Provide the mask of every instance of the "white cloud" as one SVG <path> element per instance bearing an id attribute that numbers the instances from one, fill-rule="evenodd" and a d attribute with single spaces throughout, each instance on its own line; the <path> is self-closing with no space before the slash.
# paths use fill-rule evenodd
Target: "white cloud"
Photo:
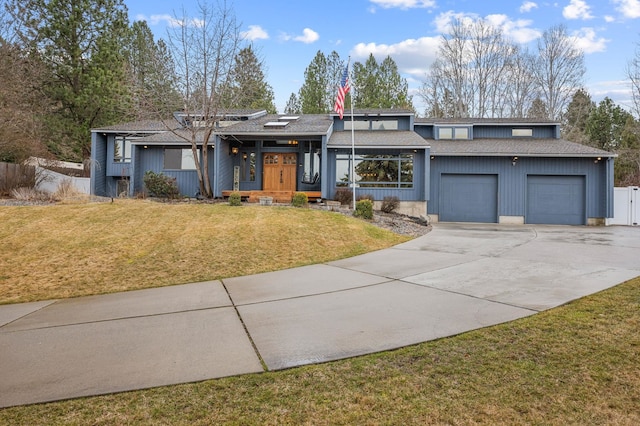
<path id="1" fill-rule="evenodd" d="M 525 1 L 521 6 L 519 10 L 521 14 L 522 13 L 527 13 L 536 8 L 538 8 L 538 6 L 535 2 L 529 1 Z"/>
<path id="2" fill-rule="evenodd" d="M 241 36 L 245 39 L 253 41 L 253 40 L 264 39 L 269 39 L 269 35 L 261 26 L 257 25 L 250 25 L 247 31 L 241 33 Z"/>
<path id="3" fill-rule="evenodd" d="M 307 44 L 311 44 L 319 39 L 319 34 L 311 29 L 305 28 L 302 35 L 296 36 L 284 33 L 280 34 L 280 39 L 284 41 L 292 41 L 290 40 L 301 42 Z"/>
<path id="4" fill-rule="evenodd" d="M 594 29 L 586 27 L 577 31 L 572 34 L 576 42 L 576 46 L 580 49 L 585 53 L 589 54 L 590 53 L 602 52 L 606 50 L 606 45 L 610 40 L 603 38 L 602 37 L 598 38 Z"/>
<path id="5" fill-rule="evenodd" d="M 448 33 L 450 29 L 453 22 L 457 20 L 462 22 L 466 24 L 470 24 L 479 18 L 478 14 L 455 12 L 451 10 L 440 14 L 435 18 L 433 22 L 435 26 L 438 33 Z"/>
<path id="6" fill-rule="evenodd" d="M 136 15 L 136 20 L 142 21 L 146 21 L 149 25 L 157 25 L 163 23 L 168 27 L 173 28 L 179 27 L 184 25 L 185 21 L 168 14 L 160 14 L 152 15 L 148 17 L 142 14 Z M 203 25 L 203 21 L 199 19 L 193 18 L 186 23 L 189 25 L 198 27 Z"/>
<path id="7" fill-rule="evenodd" d="M 566 6 L 563 10 L 563 16 L 567 19 L 580 19 L 585 20 L 594 18 L 590 11 L 591 7 L 583 0 L 571 0 L 569 5 Z"/>
<path id="8" fill-rule="evenodd" d="M 437 56 L 437 52 L 440 41 L 440 37 L 422 37 L 418 39 L 409 39 L 393 44 L 360 43 L 355 46 L 350 53 L 354 60 L 359 61 L 366 61 L 370 54 L 373 54 L 377 61 L 383 61 L 387 56 L 391 56 L 402 74 L 409 75 L 419 81 L 423 80 L 429 68 Z"/>
<path id="9" fill-rule="evenodd" d="M 374 4 L 378 6 L 386 9 L 393 8 L 399 8 L 405 10 L 413 8 L 429 8 L 437 6 L 435 0 L 369 0 Z"/>
<path id="10" fill-rule="evenodd" d="M 616 9 L 622 13 L 625 17 L 634 19 L 635 18 L 640 18 L 640 0 L 612 0 L 614 4 L 620 5 Z"/>
<path id="11" fill-rule="evenodd" d="M 502 14 L 487 15 L 484 19 L 493 26 L 502 30 L 505 36 L 520 44 L 525 44 L 540 37 L 542 35 L 541 31 L 531 27 L 532 21 L 523 19 L 513 20 L 506 15 Z M 470 24 L 481 18 L 475 14 L 456 13 L 452 11 L 448 11 L 437 16 L 434 21 L 434 25 L 439 33 L 447 33 L 449 30 L 453 21 L 459 20 L 466 24 Z"/>
<path id="12" fill-rule="evenodd" d="M 303 33 L 303 35 L 297 36 L 293 38 L 296 42 L 297 41 L 307 44 L 313 43 L 319 39 L 319 34 L 311 29 L 307 28 L 304 28 Z"/>
<path id="13" fill-rule="evenodd" d="M 614 17 L 609 15 L 605 15 L 604 18 L 605 22 L 610 23 L 614 22 L 615 20 L 615 18 Z"/>

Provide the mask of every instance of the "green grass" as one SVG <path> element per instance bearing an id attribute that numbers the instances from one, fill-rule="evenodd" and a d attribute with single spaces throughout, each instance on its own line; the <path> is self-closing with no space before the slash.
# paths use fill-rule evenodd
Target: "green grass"
<path id="1" fill-rule="evenodd" d="M 117 200 L 113 203 L 65 204 L 49 206 L 0 207 L 0 304 L 72 297 L 219 279 L 282 269 L 344 258 L 392 246 L 410 239 L 373 226 L 366 222 L 332 212 L 286 207 L 266 207 L 254 206 L 232 207 L 226 204 L 165 204 L 135 200 Z"/>
<path id="2" fill-rule="evenodd" d="M 234 377 L 189 384 L 0 410 L 0 424 L 23 425 L 103 425 L 154 424 L 199 425 L 222 424 L 310 425 L 445 424 L 640 425 L 640 277 L 617 287 L 532 317 L 398 350 L 318 365 L 307 366 L 284 371 Z"/>

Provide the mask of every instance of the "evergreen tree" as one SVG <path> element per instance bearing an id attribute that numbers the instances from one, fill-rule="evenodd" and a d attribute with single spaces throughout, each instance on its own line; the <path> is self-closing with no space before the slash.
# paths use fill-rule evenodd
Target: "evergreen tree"
<path id="1" fill-rule="evenodd" d="M 265 80 L 265 75 L 263 71 L 264 64 L 258 59 L 251 45 L 240 50 L 235 59 L 235 64 L 231 74 L 230 82 L 232 86 L 230 93 L 231 98 L 228 107 L 235 108 L 264 109 L 269 113 L 276 114 L 276 107 L 274 101 L 274 94 L 272 88 Z"/>
<path id="2" fill-rule="evenodd" d="M 591 112 L 585 130 L 591 146 L 608 151 L 614 151 L 621 146 L 622 137 L 622 133 L 630 113 L 614 103 L 610 98 L 606 97 Z"/>
<path id="3" fill-rule="evenodd" d="M 547 120 L 549 115 L 548 112 L 547 107 L 544 101 L 540 98 L 535 98 L 527 112 L 527 118 L 535 119 L 540 120 Z"/>
<path id="4" fill-rule="evenodd" d="M 9 8 L 16 25 L 18 38 L 24 49 L 32 53 L 41 55 L 49 71 L 43 82 L 44 95 L 56 106 L 55 110 L 46 116 L 47 139 L 51 152 L 65 159 L 80 160 L 90 155 L 90 128 L 119 122 L 129 109 L 129 88 L 126 83 L 126 63 L 122 50 L 128 30 L 128 20 L 126 8 L 121 0 L 11 0 Z"/>
<path id="5" fill-rule="evenodd" d="M 413 110 L 412 99 L 408 94 L 408 85 L 405 79 L 400 76 L 396 63 L 389 55 L 379 65 L 371 53 L 364 65 L 358 62 L 354 63 L 353 72 L 355 98 L 354 103 L 357 108 L 400 108 Z"/>
<path id="6" fill-rule="evenodd" d="M 595 107 L 595 103 L 591 99 L 591 97 L 585 89 L 579 89 L 574 95 L 571 102 L 570 102 L 564 115 L 563 125 L 561 131 L 563 138 L 575 142 L 583 144 L 588 144 L 588 137 L 586 134 L 586 128 L 589 117 L 592 111 Z"/>
<path id="7" fill-rule="evenodd" d="M 302 113 L 307 114 L 327 113 L 333 110 L 334 103 L 343 70 L 345 66 L 344 61 L 341 60 L 338 54 L 334 50 L 330 55 L 326 56 L 319 50 L 311 63 L 305 70 L 305 80 L 299 91 L 298 96 Z M 345 100 L 345 108 L 348 108 L 350 96 L 348 94 Z"/>
<path id="8" fill-rule="evenodd" d="M 159 116 L 163 118 L 170 116 L 173 112 L 182 108 L 179 94 L 176 89 L 176 78 L 174 74 L 172 59 L 162 38 L 156 44 L 153 34 L 145 21 L 135 21 L 132 26 L 126 53 L 128 62 L 133 106 L 130 112 L 132 120 Z"/>
<path id="9" fill-rule="evenodd" d="M 301 114 L 302 112 L 300 102 L 298 98 L 295 93 L 291 93 L 289 100 L 287 102 L 284 113 L 287 114 Z"/>

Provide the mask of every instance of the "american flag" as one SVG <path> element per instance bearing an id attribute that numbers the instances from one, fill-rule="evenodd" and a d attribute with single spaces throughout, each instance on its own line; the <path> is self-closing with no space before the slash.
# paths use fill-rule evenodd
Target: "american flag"
<path id="1" fill-rule="evenodd" d="M 344 114 L 344 103 L 346 95 L 350 89 L 348 73 L 348 69 L 349 65 L 347 64 L 342 75 L 340 86 L 338 92 L 335 103 L 334 108 L 335 111 L 338 112 L 340 119 L 342 119 Z"/>

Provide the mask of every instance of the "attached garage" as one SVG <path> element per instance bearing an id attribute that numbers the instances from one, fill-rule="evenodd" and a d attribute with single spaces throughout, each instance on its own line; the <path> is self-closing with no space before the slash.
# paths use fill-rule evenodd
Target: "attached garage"
<path id="1" fill-rule="evenodd" d="M 586 207 L 586 185 L 584 176 L 562 176 L 528 175 L 527 180 L 527 190 L 525 222 L 529 224 L 552 224 L 575 225 L 585 225 L 587 220 Z"/>
<path id="2" fill-rule="evenodd" d="M 498 223 L 498 176 L 494 174 L 442 174 L 440 181 L 440 221 L 455 222 L 475 222 Z"/>

